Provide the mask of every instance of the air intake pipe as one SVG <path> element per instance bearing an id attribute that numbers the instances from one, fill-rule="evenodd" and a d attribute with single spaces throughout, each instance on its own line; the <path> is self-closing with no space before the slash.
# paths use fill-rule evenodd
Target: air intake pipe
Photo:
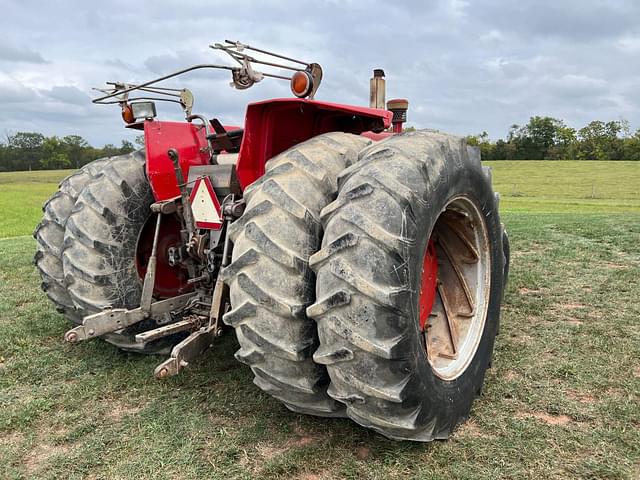
<path id="1" fill-rule="evenodd" d="M 394 133 L 401 133 L 403 128 L 402 126 L 407 120 L 407 114 L 409 102 L 405 99 L 392 99 L 387 102 L 387 109 L 393 113 L 392 122 L 392 128 Z"/>

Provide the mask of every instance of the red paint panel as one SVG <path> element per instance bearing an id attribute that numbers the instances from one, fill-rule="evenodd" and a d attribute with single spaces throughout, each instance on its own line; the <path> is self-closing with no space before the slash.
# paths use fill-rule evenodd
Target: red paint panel
<path id="1" fill-rule="evenodd" d="M 157 248 L 157 254 L 156 277 L 154 287 L 154 296 L 160 298 L 169 298 L 192 290 L 192 286 L 187 283 L 189 275 L 187 270 L 181 266 L 171 266 L 168 261 L 168 248 L 177 247 L 183 243 L 180 232 L 182 226 L 176 215 L 164 215 L 161 224 Z M 153 245 L 156 222 L 156 215 L 151 215 L 145 224 L 140 234 L 136 248 L 135 263 L 140 281 L 144 280 Z"/>
<path id="2" fill-rule="evenodd" d="M 147 161 L 146 166 L 148 176 L 154 196 L 157 201 L 164 200 L 178 196 L 180 192 L 176 182 L 173 164 L 166 152 L 171 148 L 175 148 L 178 152 L 184 177 L 187 178 L 189 167 L 193 165 L 205 165 L 209 163 L 209 153 L 200 149 L 207 146 L 204 128 L 200 127 L 188 122 L 148 121 L 144 122 L 144 131 Z"/>
<path id="3" fill-rule="evenodd" d="M 437 276 L 438 266 L 436 249 L 433 241 L 429 240 L 423 263 L 419 303 L 419 311 L 420 327 L 423 331 L 433 307 L 435 299 L 437 283 Z"/>
<path id="4" fill-rule="evenodd" d="M 371 131 L 367 131 L 360 134 L 360 135 L 374 141 L 380 141 L 395 135 L 395 133 L 389 132 L 384 132 L 376 133 Z"/>
<path id="5" fill-rule="evenodd" d="M 319 134 L 335 131 L 359 134 L 373 130 L 378 132 L 391 125 L 392 113 L 385 110 L 360 107 L 294 98 L 272 100 L 250 104 L 247 109 L 245 120 L 245 129 L 237 166 L 237 172 L 240 183 L 243 189 L 263 175 L 265 162 L 269 159 L 293 146 Z"/>
<path id="6" fill-rule="evenodd" d="M 146 153 L 146 165 L 147 173 L 155 199 L 158 201 L 172 198 L 180 194 L 176 181 L 173 165 L 166 152 L 172 147 L 178 150 L 179 156 L 184 178 L 188 178 L 188 171 L 191 166 L 198 165 L 205 165 L 209 163 L 209 155 L 206 149 L 208 145 L 202 125 L 186 122 L 153 121 L 144 121 L 144 130 Z M 228 130 L 234 130 L 239 128 L 232 126 L 224 126 Z"/>

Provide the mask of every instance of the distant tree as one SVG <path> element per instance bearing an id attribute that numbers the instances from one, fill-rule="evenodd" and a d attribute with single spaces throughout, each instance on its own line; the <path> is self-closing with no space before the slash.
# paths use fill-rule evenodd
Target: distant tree
<path id="1" fill-rule="evenodd" d="M 628 160 L 640 160 L 640 129 L 635 132 L 635 134 L 624 139 L 623 146 L 623 159 Z"/>
<path id="2" fill-rule="evenodd" d="M 57 169 L 70 168 L 72 167 L 72 163 L 69 158 L 67 151 L 67 146 L 65 142 L 54 135 L 53 137 L 45 138 L 42 147 L 42 157 L 39 164 L 39 168 L 44 169 Z"/>
<path id="3" fill-rule="evenodd" d="M 145 146 L 145 142 L 144 135 L 137 135 L 135 138 L 134 143 L 140 148 L 144 148 Z"/>
<path id="4" fill-rule="evenodd" d="M 67 169 L 72 167 L 72 163 L 64 153 L 60 152 L 47 157 L 43 158 L 41 162 L 41 166 L 45 169 Z"/>
<path id="5" fill-rule="evenodd" d="M 525 126 L 521 127 L 514 131 L 512 126 L 510 133 L 511 141 L 516 147 L 514 153 L 517 159 L 522 159 L 541 160 L 550 157 L 550 150 L 556 145 L 559 131 L 565 127 L 562 121 L 551 117 L 547 117 L 533 116 Z"/>
<path id="6" fill-rule="evenodd" d="M 66 150 L 66 154 L 73 167 L 77 168 L 81 167 L 86 156 L 86 151 L 89 146 L 88 142 L 82 137 L 78 135 L 69 135 L 62 138 L 62 142 L 64 145 Z"/>
<path id="7" fill-rule="evenodd" d="M 120 149 L 114 145 L 112 144 L 105 144 L 103 148 L 99 150 L 100 152 L 100 156 L 106 156 L 104 157 L 119 155 L 120 153 Z"/>
<path id="8" fill-rule="evenodd" d="M 488 133 L 485 131 L 477 135 L 470 136 L 466 139 L 468 144 L 474 146 L 478 146 L 480 149 L 482 158 L 486 160 L 494 160 L 494 146 L 491 142 Z"/>
<path id="9" fill-rule="evenodd" d="M 8 135 L 7 142 L 9 148 L 19 151 L 21 156 L 20 163 L 23 163 L 29 171 L 35 166 L 37 166 L 42 156 L 42 148 L 45 138 L 43 134 L 32 132 L 18 132 L 13 135 Z"/>
<path id="10" fill-rule="evenodd" d="M 4 144 L 0 142 L 0 171 L 6 171 L 10 170 L 11 165 L 10 164 L 10 160 L 9 151 L 8 147 Z"/>
<path id="11" fill-rule="evenodd" d="M 580 141 L 579 149 L 577 154 L 579 159 L 590 160 L 617 160 L 622 159 L 624 152 L 624 140 L 618 137 L 623 128 L 619 121 L 604 122 L 597 120 L 591 122 L 587 125 L 578 131 L 578 137 Z"/>
<path id="12" fill-rule="evenodd" d="M 500 139 L 496 141 L 493 151 L 493 160 L 504 160 L 511 159 L 515 158 L 515 148 L 516 148 L 514 143 Z"/>
<path id="13" fill-rule="evenodd" d="M 554 143 L 549 149 L 547 153 L 547 158 L 556 160 L 559 159 L 576 158 L 577 152 L 577 141 L 576 130 L 570 127 L 559 125 L 556 131 Z"/>
<path id="14" fill-rule="evenodd" d="M 130 141 L 126 140 L 122 140 L 120 149 L 119 150 L 120 154 L 123 154 L 130 153 L 136 150 L 135 146 Z"/>

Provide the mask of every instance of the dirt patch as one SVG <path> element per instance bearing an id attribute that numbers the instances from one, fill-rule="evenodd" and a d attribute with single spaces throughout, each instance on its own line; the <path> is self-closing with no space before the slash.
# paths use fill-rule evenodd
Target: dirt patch
<path id="1" fill-rule="evenodd" d="M 516 250 L 510 253 L 512 258 L 517 258 L 534 255 L 540 255 L 542 252 L 539 250 Z"/>
<path id="2" fill-rule="evenodd" d="M 489 436 L 487 434 L 483 433 L 479 425 L 472 419 L 463 423 L 456 428 L 454 435 L 454 437 L 459 438 L 486 438 Z"/>
<path id="3" fill-rule="evenodd" d="M 517 290 L 521 295 L 532 296 L 540 296 L 546 292 L 546 289 L 541 288 L 539 289 L 532 289 L 525 287 L 521 287 Z"/>
<path id="4" fill-rule="evenodd" d="M 0 446 L 5 446 L 16 445 L 21 444 L 25 437 L 23 433 L 19 432 L 14 432 L 10 433 L 3 433 L 0 437 Z"/>
<path id="5" fill-rule="evenodd" d="M 265 462 L 285 453 L 292 448 L 298 448 L 312 445 L 320 441 L 321 437 L 315 434 L 308 432 L 297 425 L 294 428 L 294 436 L 281 445 L 276 445 L 269 443 L 260 442 L 254 447 L 257 455 L 253 455 L 249 452 L 244 452 L 243 456 L 240 460 L 240 464 L 251 469 L 252 471 L 257 472 Z"/>
<path id="6" fill-rule="evenodd" d="M 622 399 L 626 396 L 625 391 L 621 389 L 616 387 L 609 387 L 605 392 L 604 398 Z"/>
<path id="7" fill-rule="evenodd" d="M 633 372 L 633 374 L 636 378 L 640 378 L 640 367 L 636 367 Z"/>
<path id="8" fill-rule="evenodd" d="M 318 474 L 312 473 L 303 473 L 299 478 L 298 476 L 299 480 L 320 480 L 321 478 L 322 477 Z"/>
<path id="9" fill-rule="evenodd" d="M 259 444 L 255 447 L 258 454 L 264 461 L 268 461 L 275 457 L 280 455 L 288 450 L 289 448 L 287 444 L 280 446 L 267 445 L 263 444 Z"/>
<path id="10" fill-rule="evenodd" d="M 582 304 L 576 303 L 564 303 L 559 306 L 563 309 L 574 309 L 585 308 L 586 306 Z"/>
<path id="11" fill-rule="evenodd" d="M 258 444 L 256 447 L 257 453 L 266 461 L 282 454 L 292 448 L 299 447 L 304 447 L 317 442 L 319 438 L 313 435 L 307 434 L 299 434 L 295 438 L 289 439 L 284 445 Z"/>
<path id="12" fill-rule="evenodd" d="M 371 449 L 365 446 L 357 446 L 355 450 L 355 455 L 358 460 L 365 460 L 369 458 L 371 454 Z"/>
<path id="13" fill-rule="evenodd" d="M 582 316 L 586 313 L 580 310 L 588 308 L 586 305 L 578 303 L 570 303 L 560 303 L 554 304 L 549 307 L 549 310 L 562 321 L 570 325 L 577 326 L 584 324 L 584 320 L 577 318 L 573 315 Z M 589 316 L 591 312 L 587 311 L 586 316 Z"/>
<path id="14" fill-rule="evenodd" d="M 524 418 L 534 418 L 548 425 L 557 426 L 563 426 L 567 425 L 573 421 L 569 416 L 565 415 L 554 415 L 546 413 L 540 412 L 522 412 L 517 415 L 517 418 L 523 419 Z"/>
<path id="15" fill-rule="evenodd" d="M 318 440 L 316 437 L 307 435 L 295 439 L 290 441 L 290 445 L 294 447 L 303 447 L 314 443 Z"/>
<path id="16" fill-rule="evenodd" d="M 309 445 L 319 441 L 321 437 L 315 434 L 306 431 L 298 425 L 294 426 L 294 431 L 296 438 L 291 439 L 286 443 L 291 447 L 301 447 Z"/>
<path id="17" fill-rule="evenodd" d="M 566 393 L 567 397 L 572 400 L 575 401 L 586 404 L 590 404 L 595 402 L 596 400 L 594 396 L 590 394 L 576 390 L 568 390 Z"/>
<path id="18" fill-rule="evenodd" d="M 525 346 L 527 345 L 531 345 L 533 342 L 533 338 L 529 335 L 525 334 L 521 332 L 517 332 L 512 334 L 511 337 L 514 343 Z"/>
<path id="19" fill-rule="evenodd" d="M 503 376 L 504 379 L 508 381 L 513 381 L 517 380 L 521 378 L 521 375 L 516 372 L 512 370 L 507 370 Z"/>
<path id="20" fill-rule="evenodd" d="M 629 267 L 629 265 L 625 264 L 620 264 L 608 262 L 606 262 L 605 265 L 607 268 L 617 270 L 624 269 L 628 269 Z"/>
<path id="21" fill-rule="evenodd" d="M 571 318 L 565 320 L 567 324 L 574 326 L 579 326 L 584 324 L 584 322 L 575 318 L 571 317 Z"/>
<path id="22" fill-rule="evenodd" d="M 54 445 L 43 443 L 34 446 L 32 450 L 23 458 L 23 465 L 29 477 L 36 472 L 53 457 L 67 454 L 70 449 L 70 445 Z"/>
<path id="23" fill-rule="evenodd" d="M 127 404 L 122 401 L 118 400 L 119 401 L 113 401 L 106 412 L 105 415 L 107 419 L 117 422 L 128 416 L 134 415 L 141 411 L 144 407 L 144 405 L 133 405 Z"/>

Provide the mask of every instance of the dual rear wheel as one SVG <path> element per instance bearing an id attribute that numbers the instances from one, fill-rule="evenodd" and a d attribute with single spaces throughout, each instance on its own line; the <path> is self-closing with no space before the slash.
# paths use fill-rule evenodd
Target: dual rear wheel
<path id="1" fill-rule="evenodd" d="M 391 438 L 424 441 L 447 437 L 459 422 L 468 416 L 473 400 L 480 391 L 491 356 L 498 323 L 504 276 L 503 236 L 490 179 L 483 170 L 477 150 L 468 148 L 462 139 L 435 132 L 425 131 L 396 136 L 369 146 L 361 138 L 342 133 L 317 137 L 274 158 L 267 166 L 267 173 L 247 191 L 247 213 L 233 226 L 233 263 L 224 271 L 230 285 L 232 308 L 224 320 L 235 327 L 241 346 L 236 357 L 253 367 L 257 385 L 295 411 L 330 416 L 344 415 Z"/>

